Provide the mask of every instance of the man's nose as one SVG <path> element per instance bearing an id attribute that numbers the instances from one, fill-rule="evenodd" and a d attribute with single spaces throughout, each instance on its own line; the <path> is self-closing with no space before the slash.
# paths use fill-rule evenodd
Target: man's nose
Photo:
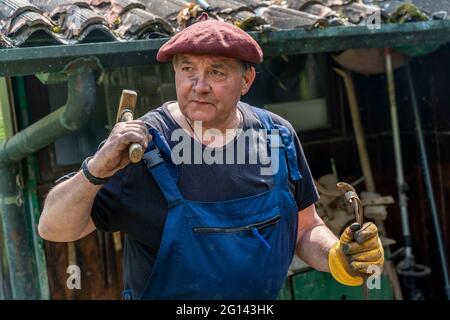
<path id="1" fill-rule="evenodd" d="M 211 90 L 211 88 L 209 84 L 205 75 L 199 75 L 197 79 L 194 81 L 193 85 L 193 89 L 196 93 L 201 94 L 209 93 Z"/>

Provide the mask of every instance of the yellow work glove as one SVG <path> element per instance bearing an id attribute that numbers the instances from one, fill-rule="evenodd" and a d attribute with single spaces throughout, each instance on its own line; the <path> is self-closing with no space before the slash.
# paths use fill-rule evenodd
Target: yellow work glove
<path id="1" fill-rule="evenodd" d="M 346 228 L 342 234 L 338 242 L 335 243 L 329 252 L 328 262 L 331 274 L 340 283 L 349 286 L 358 286 L 363 284 L 362 274 L 371 274 L 368 270 L 369 266 L 374 265 L 378 267 L 382 270 L 384 262 L 384 251 L 379 237 L 377 228 L 372 222 L 364 224 L 362 228 L 355 232 L 352 231 L 351 226 Z"/>

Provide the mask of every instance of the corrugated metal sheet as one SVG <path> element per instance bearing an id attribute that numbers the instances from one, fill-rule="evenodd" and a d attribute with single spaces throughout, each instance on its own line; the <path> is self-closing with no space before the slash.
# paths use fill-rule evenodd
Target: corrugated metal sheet
<path id="1" fill-rule="evenodd" d="M 124 41 L 129 40 L 168 37 L 196 21 L 205 10 L 212 19 L 220 19 L 234 24 L 247 31 L 256 31 L 268 27 L 276 29 L 309 29 L 330 27 L 338 25 L 350 26 L 363 24 L 380 6 L 382 22 L 389 21 L 389 16 L 405 1 L 389 0 L 385 1 L 325 0 L 273 0 L 269 1 L 255 0 L 201 0 L 190 2 L 178 0 L 0 0 L 0 47 L 29 46 L 40 44 L 72 44 L 82 42 Z M 412 0 L 416 5 L 423 10 L 429 19 L 445 19 L 450 11 L 450 2 L 446 0 Z"/>

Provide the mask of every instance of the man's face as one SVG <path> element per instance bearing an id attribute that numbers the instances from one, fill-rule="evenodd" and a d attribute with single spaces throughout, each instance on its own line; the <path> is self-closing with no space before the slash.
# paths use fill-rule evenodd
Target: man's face
<path id="1" fill-rule="evenodd" d="M 188 54 L 177 55 L 174 61 L 175 79 L 178 104 L 183 114 L 193 121 L 202 121 L 204 125 L 211 127 L 218 127 L 228 119 L 234 110 L 241 96 L 247 93 L 255 77 L 255 71 L 253 67 L 247 70 L 243 69 L 242 65 L 238 60 L 224 57 L 206 55 Z"/>

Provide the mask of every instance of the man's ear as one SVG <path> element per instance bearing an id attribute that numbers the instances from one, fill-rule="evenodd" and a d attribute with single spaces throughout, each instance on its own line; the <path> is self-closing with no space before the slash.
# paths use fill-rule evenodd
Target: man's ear
<path id="1" fill-rule="evenodd" d="M 172 63 L 172 67 L 174 72 L 176 71 L 176 69 L 178 62 L 178 56 L 176 55 L 174 55 L 171 62 Z"/>
<path id="2" fill-rule="evenodd" d="M 256 72 L 254 67 L 252 66 L 244 72 L 242 80 L 241 92 L 241 96 L 245 95 L 249 90 L 256 76 Z"/>

